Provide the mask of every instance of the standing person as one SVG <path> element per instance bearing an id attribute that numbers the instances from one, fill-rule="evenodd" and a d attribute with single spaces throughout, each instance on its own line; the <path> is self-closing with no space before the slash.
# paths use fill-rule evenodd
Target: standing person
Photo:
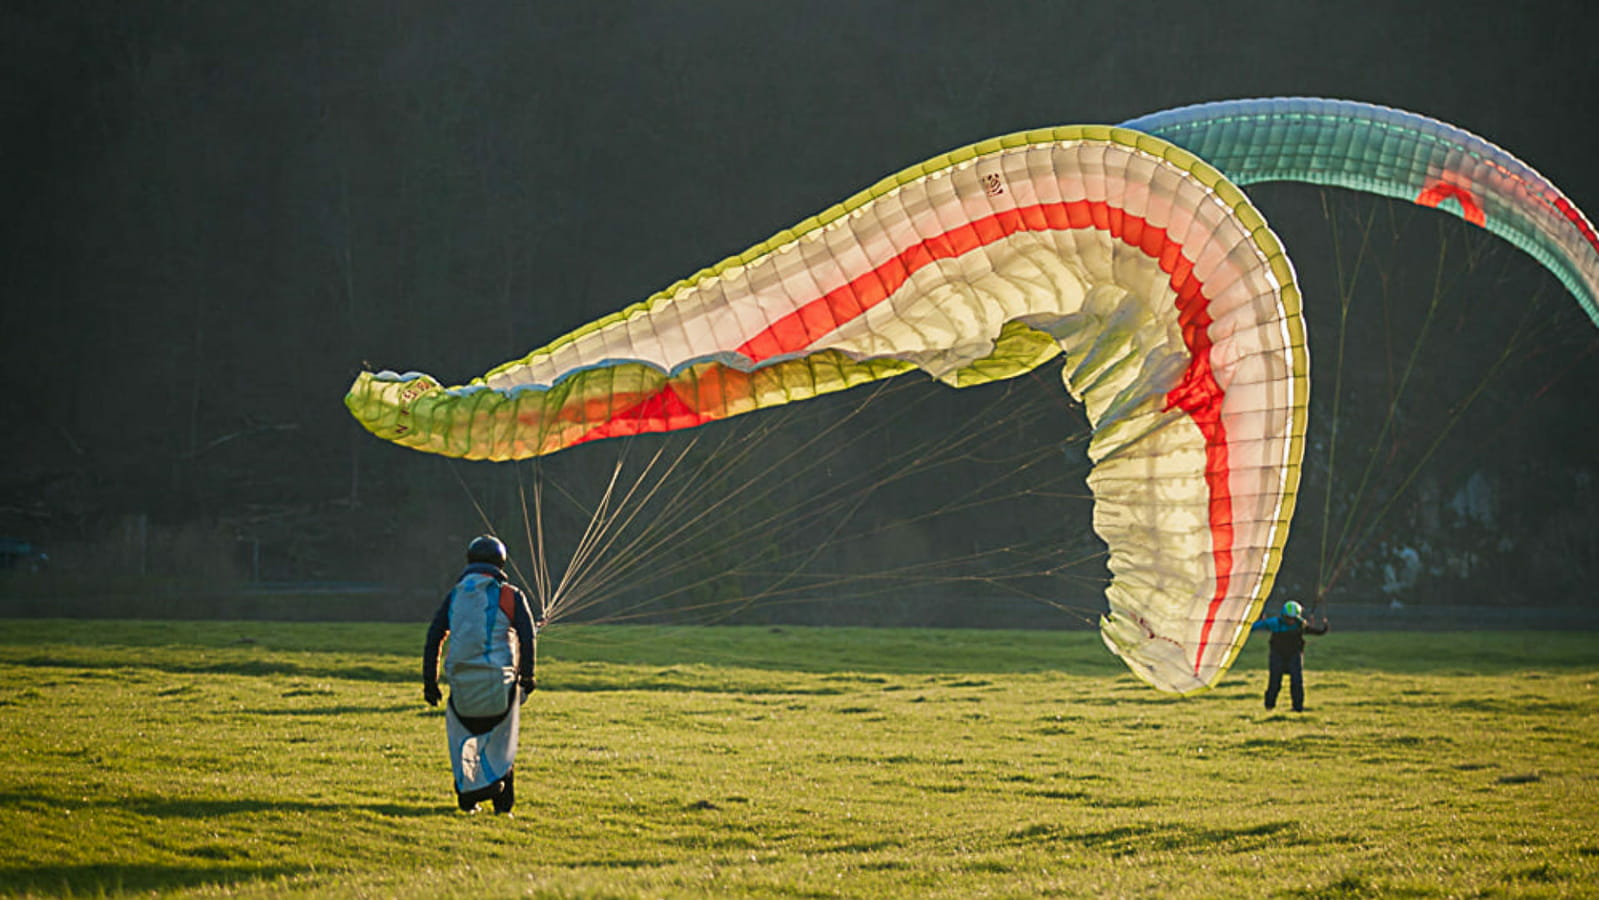
<path id="1" fill-rule="evenodd" d="M 514 804 L 514 765 L 519 735 L 519 708 L 535 688 L 536 633 L 546 620 L 542 605 L 535 614 L 522 591 L 508 582 L 504 569 L 508 557 L 504 543 L 487 534 L 471 540 L 467 552 L 468 563 L 433 618 L 427 636 L 423 660 L 423 697 L 430 706 L 437 706 L 442 696 L 437 682 L 441 645 L 450 638 L 444 668 L 451 690 L 446 709 L 447 738 L 460 810 L 476 813 L 479 801 L 491 799 L 496 812 L 509 814 Z"/>
<path id="2" fill-rule="evenodd" d="M 1302 616 L 1304 610 L 1299 602 L 1291 600 L 1283 603 L 1282 614 L 1260 620 L 1253 624 L 1251 630 L 1265 630 L 1270 631 L 1269 678 L 1264 700 L 1265 709 L 1270 710 L 1275 708 L 1284 673 L 1288 675 L 1290 683 L 1290 694 L 1293 711 L 1300 712 L 1304 711 L 1303 655 L 1306 634 L 1323 635 L 1330 629 L 1324 616 L 1319 627 L 1310 625 Z"/>

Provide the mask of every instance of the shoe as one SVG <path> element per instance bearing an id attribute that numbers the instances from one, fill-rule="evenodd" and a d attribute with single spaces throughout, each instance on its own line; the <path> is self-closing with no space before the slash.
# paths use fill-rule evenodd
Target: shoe
<path id="1" fill-rule="evenodd" d="M 514 769 L 506 774 L 499 786 L 501 790 L 493 796 L 492 801 L 495 812 L 501 814 L 509 815 L 515 802 L 514 777 Z"/>

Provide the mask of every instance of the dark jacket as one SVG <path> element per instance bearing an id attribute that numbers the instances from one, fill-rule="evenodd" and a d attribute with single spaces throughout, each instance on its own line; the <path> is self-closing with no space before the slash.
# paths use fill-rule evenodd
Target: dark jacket
<path id="1" fill-rule="evenodd" d="M 512 625 L 518 644 L 518 680 L 525 683 L 534 679 L 536 664 L 536 653 L 534 621 L 544 621 L 545 615 L 541 604 L 536 616 L 530 607 L 528 598 L 520 589 L 512 586 L 516 596 Z M 452 588 L 435 614 L 427 634 L 423 660 L 423 684 L 430 686 L 437 686 L 440 655 L 443 642 L 449 631 L 451 604 L 454 593 Z M 507 583 L 507 577 L 499 567 L 486 563 L 471 563 L 456 580 L 471 574 L 488 575 L 503 585 Z"/>
<path id="2" fill-rule="evenodd" d="M 1328 633 L 1329 627 L 1325 622 L 1319 628 L 1309 625 L 1302 617 L 1274 616 L 1253 623 L 1251 631 L 1266 630 L 1271 633 L 1270 642 L 1270 652 L 1277 655 L 1292 656 L 1302 654 L 1305 645 L 1304 634 L 1321 635 Z"/>

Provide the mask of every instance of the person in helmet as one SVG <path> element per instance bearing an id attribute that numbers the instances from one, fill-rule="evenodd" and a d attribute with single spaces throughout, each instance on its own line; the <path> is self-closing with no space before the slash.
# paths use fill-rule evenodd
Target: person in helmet
<path id="1" fill-rule="evenodd" d="M 444 668 L 451 689 L 445 712 L 448 743 L 459 809 L 475 813 L 479 802 L 490 799 L 496 812 L 509 814 L 514 804 L 514 765 L 518 740 L 520 707 L 535 689 L 536 633 L 546 623 L 542 605 L 535 610 L 521 590 L 508 582 L 504 569 L 508 558 L 504 543 L 486 534 L 471 541 L 467 550 L 467 565 L 437 611 L 428 630 L 423 659 L 423 697 L 430 706 L 437 706 L 442 698 L 437 678 L 441 648 L 448 637 Z"/>
<path id="2" fill-rule="evenodd" d="M 1265 708 L 1272 711 L 1275 707 L 1284 674 L 1289 676 L 1290 694 L 1293 711 L 1300 712 L 1304 711 L 1303 655 L 1306 634 L 1321 635 L 1328 633 L 1329 625 L 1323 616 L 1320 626 L 1312 626 L 1303 615 L 1303 608 L 1297 601 L 1289 600 L 1284 603 L 1281 614 L 1257 621 L 1252 626 L 1252 631 L 1264 630 L 1270 632 L 1269 677 L 1264 699 Z"/>

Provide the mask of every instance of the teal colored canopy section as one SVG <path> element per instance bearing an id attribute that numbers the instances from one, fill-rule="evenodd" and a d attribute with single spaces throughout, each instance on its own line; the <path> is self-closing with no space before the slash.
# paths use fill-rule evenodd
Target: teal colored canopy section
<path id="1" fill-rule="evenodd" d="M 1557 276 L 1599 327 L 1599 238 L 1590 220 L 1552 183 L 1501 147 L 1453 125 L 1410 112 L 1353 101 L 1309 98 L 1264 98 L 1205 103 L 1154 113 L 1122 123 L 1126 127 L 1161 137 L 1201 157 L 1239 186 L 1268 181 L 1296 181 L 1355 189 L 1446 210 L 1491 231 L 1529 253 Z"/>

